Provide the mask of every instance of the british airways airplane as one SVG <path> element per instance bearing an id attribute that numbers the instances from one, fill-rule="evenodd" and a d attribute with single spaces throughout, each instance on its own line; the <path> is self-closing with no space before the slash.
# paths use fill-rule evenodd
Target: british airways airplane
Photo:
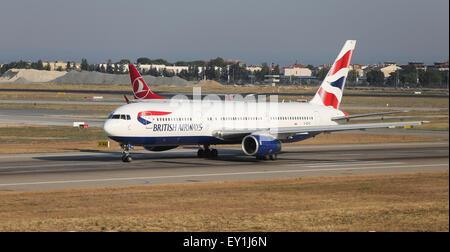
<path id="1" fill-rule="evenodd" d="M 197 157 L 217 158 L 218 151 L 210 146 L 224 144 L 241 144 L 244 153 L 262 160 L 276 160 L 283 143 L 302 141 L 322 133 L 351 130 L 361 130 L 375 128 L 387 128 L 417 125 L 424 123 L 420 121 L 359 124 L 345 124 L 352 118 L 383 114 L 394 113 L 390 112 L 350 115 L 339 109 L 349 68 L 356 44 L 356 40 L 347 40 L 311 102 L 306 103 L 291 102 L 287 103 L 275 101 L 273 97 L 268 101 L 263 97 L 257 100 L 254 96 L 239 100 L 203 99 L 196 99 L 196 94 L 192 100 L 176 98 L 166 99 L 152 92 L 133 64 L 129 65 L 130 76 L 135 99 L 118 108 L 106 119 L 103 128 L 108 137 L 119 143 L 122 148 L 122 161 L 127 162 L 131 161 L 130 151 L 133 146 L 141 146 L 150 151 L 163 151 L 186 145 L 195 145 L 199 146 Z"/>

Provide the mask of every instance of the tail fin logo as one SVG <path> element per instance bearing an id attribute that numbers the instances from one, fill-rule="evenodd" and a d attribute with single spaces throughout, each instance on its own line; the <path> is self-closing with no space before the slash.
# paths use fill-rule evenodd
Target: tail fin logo
<path id="1" fill-rule="evenodd" d="M 133 82 L 133 91 L 137 99 L 142 99 L 146 97 L 150 91 L 150 89 L 145 85 L 143 79 L 142 81 L 142 77 L 137 77 Z"/>
<path id="2" fill-rule="evenodd" d="M 311 103 L 331 107 L 338 109 L 342 99 L 345 83 L 348 74 L 356 43 L 356 40 L 347 40 L 344 45 L 322 83 L 319 89 L 316 94 L 310 102 Z"/>

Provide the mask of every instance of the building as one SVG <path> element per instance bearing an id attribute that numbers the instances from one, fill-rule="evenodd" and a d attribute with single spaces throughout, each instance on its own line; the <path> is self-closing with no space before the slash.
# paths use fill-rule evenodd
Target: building
<path id="1" fill-rule="evenodd" d="M 357 77 L 360 78 L 364 76 L 364 66 L 360 64 L 354 64 L 349 67 L 350 70 L 355 70 L 357 73 Z"/>
<path id="2" fill-rule="evenodd" d="M 423 62 L 408 62 L 408 66 L 411 66 L 415 68 L 415 69 L 422 70 L 426 70 L 426 67 Z"/>
<path id="3" fill-rule="evenodd" d="M 262 70 L 262 66 L 256 65 L 249 65 L 251 66 L 247 66 L 246 69 L 248 71 L 251 73 L 254 73 Z"/>
<path id="4" fill-rule="evenodd" d="M 310 76 L 312 75 L 312 71 L 301 64 L 295 63 L 297 64 L 291 65 L 293 66 L 284 67 L 282 70 L 282 74 L 286 76 L 294 76 L 298 77 L 303 76 Z"/>
<path id="5" fill-rule="evenodd" d="M 167 66 L 165 67 L 166 71 L 176 74 L 178 74 L 182 71 L 184 70 L 188 71 L 189 69 L 189 67 L 187 66 Z"/>
<path id="6" fill-rule="evenodd" d="M 271 84 L 269 85 L 275 86 L 277 82 L 278 84 L 280 81 L 280 75 L 265 75 L 264 78 L 264 83 Z"/>
<path id="7" fill-rule="evenodd" d="M 445 61 L 447 62 L 435 62 L 433 66 L 432 67 L 437 70 L 442 71 L 448 71 L 449 69 L 449 61 Z"/>
<path id="8" fill-rule="evenodd" d="M 50 70 L 53 71 L 59 70 L 66 71 L 67 69 L 67 64 L 68 62 L 59 61 L 55 61 L 57 62 L 43 62 L 44 68 L 48 63 L 50 66 Z M 70 62 L 69 63 L 70 65 L 73 70 L 80 70 L 81 68 L 81 64 L 73 62 Z"/>
<path id="9" fill-rule="evenodd" d="M 392 73 L 402 69 L 401 67 L 397 66 L 395 62 L 385 62 L 385 66 L 381 68 L 380 69 L 381 72 L 383 72 L 385 78 L 387 78 L 391 76 L 391 72 Z"/>

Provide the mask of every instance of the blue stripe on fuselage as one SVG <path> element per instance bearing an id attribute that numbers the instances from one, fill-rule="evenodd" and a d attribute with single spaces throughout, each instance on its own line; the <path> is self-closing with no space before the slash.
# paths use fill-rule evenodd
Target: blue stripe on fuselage
<path id="1" fill-rule="evenodd" d="M 210 136 L 185 136 L 163 137 L 130 137 L 108 136 L 113 140 L 120 143 L 136 145 L 149 145 L 166 146 L 180 145 L 215 144 L 227 144 L 240 143 L 240 141 L 236 142 L 237 141 L 224 141 L 214 137 Z"/>
<path id="2" fill-rule="evenodd" d="M 187 145 L 222 144 L 240 144 L 243 139 L 239 139 L 230 141 L 226 141 L 210 136 L 184 136 L 162 137 L 130 137 L 110 136 L 111 139 L 117 142 L 125 144 L 130 144 L 140 146 L 148 145 L 161 146 Z M 318 134 L 302 134 L 293 136 L 289 139 L 281 139 L 282 143 L 295 142 L 305 140 L 314 136 Z"/>

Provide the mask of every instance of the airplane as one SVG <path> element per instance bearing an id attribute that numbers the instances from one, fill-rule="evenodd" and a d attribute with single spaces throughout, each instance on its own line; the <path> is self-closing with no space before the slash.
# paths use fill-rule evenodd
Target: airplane
<path id="1" fill-rule="evenodd" d="M 109 138 L 119 143 L 122 149 L 122 162 L 132 162 L 130 151 L 134 146 L 141 146 L 150 151 L 164 151 L 187 145 L 195 145 L 199 147 L 196 155 L 200 158 L 216 158 L 219 150 L 209 147 L 213 145 L 230 144 L 240 144 L 245 155 L 254 156 L 259 160 L 276 160 L 282 148 L 283 143 L 302 141 L 323 133 L 352 130 L 362 130 L 376 128 L 389 128 L 419 125 L 427 122 L 421 121 L 356 124 L 346 124 L 351 118 L 370 116 L 378 114 L 387 114 L 396 112 L 387 112 L 349 115 L 338 108 L 342 100 L 345 83 L 357 40 L 347 40 L 312 100 L 308 102 L 279 102 L 273 97 L 268 101 L 263 97 L 250 96 L 243 100 L 199 99 L 177 99 L 166 99 L 152 92 L 132 63 L 129 66 L 135 101 L 130 101 L 113 111 L 104 123 L 103 130 Z"/>

